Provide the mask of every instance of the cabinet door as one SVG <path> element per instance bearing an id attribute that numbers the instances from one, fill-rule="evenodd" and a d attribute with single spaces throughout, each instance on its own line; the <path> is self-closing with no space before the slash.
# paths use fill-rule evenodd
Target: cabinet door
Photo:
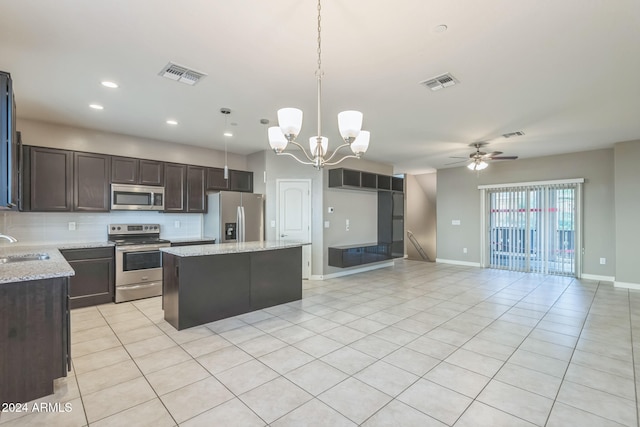
<path id="1" fill-rule="evenodd" d="M 207 168 L 207 190 L 229 190 L 229 180 L 224 178 L 224 169 L 218 168 Z"/>
<path id="2" fill-rule="evenodd" d="M 71 211 L 73 198 L 73 152 L 64 150 L 35 147 L 30 147 L 29 154 L 29 179 L 28 191 L 30 210 L 47 212 L 54 211 Z"/>
<path id="3" fill-rule="evenodd" d="M 159 161 L 143 160 L 141 159 L 139 162 L 139 178 L 138 183 L 142 185 L 153 185 L 164 186 L 164 163 Z"/>
<path id="4" fill-rule="evenodd" d="M 97 154 L 74 152 L 74 197 L 73 210 L 80 211 L 105 212 L 109 210 L 109 192 L 110 156 Z"/>
<path id="5" fill-rule="evenodd" d="M 204 213 L 207 209 L 207 200 L 205 192 L 206 178 L 206 168 L 198 166 L 187 165 L 187 212 L 194 213 Z"/>
<path id="6" fill-rule="evenodd" d="M 186 212 L 186 173 L 187 169 L 186 165 L 166 163 L 164 166 L 165 170 L 165 212 Z"/>
<path id="7" fill-rule="evenodd" d="M 249 192 L 253 192 L 253 172 L 244 171 L 230 170 L 229 175 L 230 190 L 234 191 Z"/>
<path id="8" fill-rule="evenodd" d="M 111 183 L 136 184 L 139 176 L 139 160 L 134 158 L 118 157 L 113 156 L 111 160 Z"/>
<path id="9" fill-rule="evenodd" d="M 75 272 L 74 276 L 70 277 L 70 308 L 77 308 L 113 302 L 114 294 L 114 257 L 108 258 L 91 259 L 68 261 Z"/>

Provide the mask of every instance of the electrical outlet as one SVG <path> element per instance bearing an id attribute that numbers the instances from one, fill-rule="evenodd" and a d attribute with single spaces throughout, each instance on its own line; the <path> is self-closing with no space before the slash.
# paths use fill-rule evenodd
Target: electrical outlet
<path id="1" fill-rule="evenodd" d="M 606 263 L 606 258 L 600 258 L 600 263 L 601 265 L 605 265 Z"/>
<path id="2" fill-rule="evenodd" d="M 330 228 L 330 221 L 324 221 L 324 228 L 328 228 L 326 229 Z"/>
<path id="3" fill-rule="evenodd" d="M 174 228 L 180 228 L 180 221 L 176 221 L 178 220 L 174 221 Z"/>
<path id="4" fill-rule="evenodd" d="M 68 230 L 71 231 L 75 231 L 76 229 L 76 222 L 68 222 Z"/>
<path id="5" fill-rule="evenodd" d="M 463 252 L 465 255 L 468 251 L 467 248 L 463 248 Z"/>
<path id="6" fill-rule="evenodd" d="M 346 219 L 346 223 L 345 227 L 346 231 L 349 231 L 350 229 L 350 223 L 349 219 Z"/>
<path id="7" fill-rule="evenodd" d="M 459 220 L 452 220 L 452 225 L 461 225 L 461 221 Z"/>
<path id="8" fill-rule="evenodd" d="M 276 222 L 275 220 L 271 220 L 270 223 L 271 228 L 275 228 L 276 226 Z"/>

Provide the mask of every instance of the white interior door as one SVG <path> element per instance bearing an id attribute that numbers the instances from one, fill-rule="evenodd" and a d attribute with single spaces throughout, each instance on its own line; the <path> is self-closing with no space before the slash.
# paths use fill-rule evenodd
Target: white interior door
<path id="1" fill-rule="evenodd" d="M 278 197 L 277 205 L 278 209 L 277 216 L 278 220 L 276 230 L 278 239 L 311 242 L 311 184 L 310 180 L 277 180 L 277 185 L 278 189 L 277 193 Z M 302 251 L 302 268 L 303 278 L 308 279 L 311 271 L 311 245 L 305 245 Z"/>

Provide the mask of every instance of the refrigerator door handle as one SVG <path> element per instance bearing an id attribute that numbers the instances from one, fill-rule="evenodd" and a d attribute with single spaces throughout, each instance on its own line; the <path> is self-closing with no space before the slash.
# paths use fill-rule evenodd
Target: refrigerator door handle
<path id="1" fill-rule="evenodd" d="M 243 206 L 238 206 L 237 209 L 237 242 L 244 242 L 245 240 L 245 221 L 244 210 Z"/>

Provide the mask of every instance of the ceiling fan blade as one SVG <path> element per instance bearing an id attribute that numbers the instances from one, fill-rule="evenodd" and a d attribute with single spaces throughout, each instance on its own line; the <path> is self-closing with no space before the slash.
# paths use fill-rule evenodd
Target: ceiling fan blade
<path id="1" fill-rule="evenodd" d="M 483 155 L 483 158 L 494 158 L 492 157 L 497 156 L 504 153 L 499 151 L 493 151 L 495 152 L 488 153 Z"/>
<path id="2" fill-rule="evenodd" d="M 468 159 L 468 157 L 453 156 L 449 156 L 449 158 L 456 159 Z"/>
<path id="3" fill-rule="evenodd" d="M 513 160 L 518 159 L 518 156 L 502 156 L 498 157 L 492 157 L 488 160 Z"/>

